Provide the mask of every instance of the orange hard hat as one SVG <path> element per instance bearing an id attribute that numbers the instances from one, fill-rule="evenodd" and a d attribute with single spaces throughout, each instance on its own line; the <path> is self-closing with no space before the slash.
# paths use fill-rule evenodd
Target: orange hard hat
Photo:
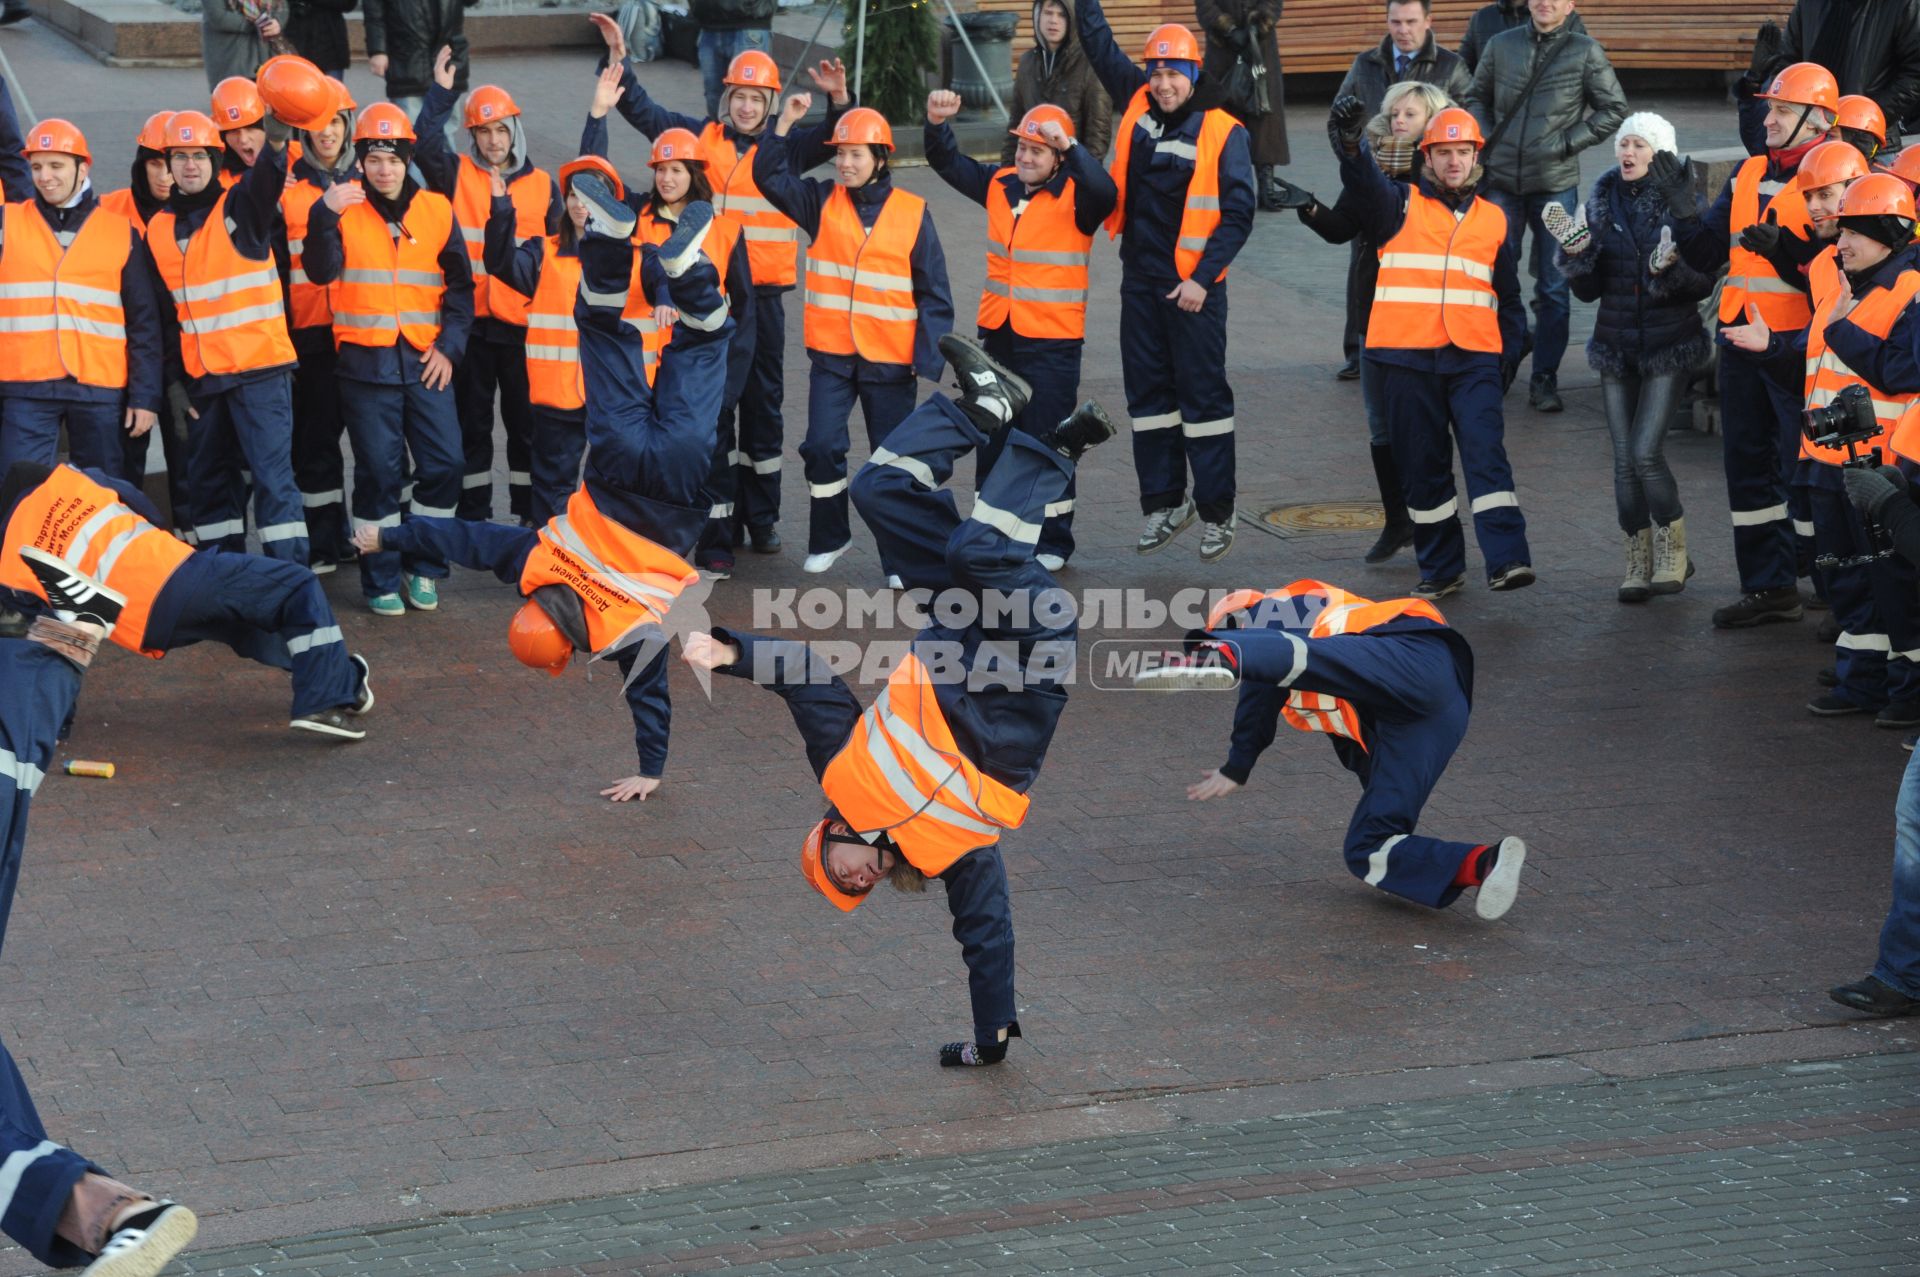
<path id="1" fill-rule="evenodd" d="M 578 172 L 594 172 L 604 177 L 613 187 L 617 196 L 623 200 L 626 194 L 624 185 L 617 171 L 610 161 L 600 156 L 587 155 L 568 162 L 559 169 L 558 179 L 563 197 L 569 192 L 572 178 Z"/>
<path id="2" fill-rule="evenodd" d="M 1072 119 L 1064 109 L 1052 104 L 1042 104 L 1029 109 L 1014 128 L 1008 131 L 1015 137 L 1047 145 L 1040 126 L 1049 120 L 1060 125 L 1067 137 L 1074 138 L 1075 131 Z"/>
<path id="3" fill-rule="evenodd" d="M 858 907 L 866 897 L 867 893 L 848 893 L 834 883 L 826 867 L 825 861 L 827 833 L 832 818 L 823 818 L 809 833 L 803 845 L 800 858 L 803 874 L 814 888 L 841 910 L 849 912 Z"/>
<path id="4" fill-rule="evenodd" d="M 400 106 L 390 102 L 378 102 L 369 106 L 357 119 L 353 139 L 356 143 L 362 141 L 415 141 L 416 137 L 411 120 Z"/>
<path id="5" fill-rule="evenodd" d="M 573 653 L 572 644 L 538 604 L 529 598 L 515 613 L 510 623 L 509 642 L 514 655 L 523 664 L 534 669 L 543 670 L 556 677 L 564 672 Z"/>
<path id="6" fill-rule="evenodd" d="M 520 109 L 507 91 L 495 85 L 484 85 L 471 90 L 466 105 L 464 119 L 465 127 L 470 129 L 479 127 L 484 124 L 496 123 L 521 114 Z"/>
<path id="7" fill-rule="evenodd" d="M 649 161 L 650 166 L 657 166 L 668 161 L 678 161 L 688 165 L 697 164 L 704 166 L 707 162 L 697 136 L 688 130 L 681 128 L 671 128 L 664 131 L 654 139 Z"/>
<path id="8" fill-rule="evenodd" d="M 209 114 L 223 132 L 260 124 L 265 118 L 266 106 L 254 80 L 235 75 L 221 81 L 213 90 Z"/>
<path id="9" fill-rule="evenodd" d="M 1920 185 L 1920 142 L 1907 147 L 1898 153 L 1885 170 L 1911 185 Z"/>
<path id="10" fill-rule="evenodd" d="M 28 130 L 22 154 L 28 156 L 45 153 L 70 155 L 80 161 L 91 163 L 91 156 L 84 135 L 78 127 L 65 119 L 49 118 L 41 121 Z"/>
<path id="11" fill-rule="evenodd" d="M 1484 146 L 1484 139 L 1475 116 L 1462 107 L 1448 107 L 1437 113 L 1429 123 L 1420 144 L 1422 150 L 1438 144 L 1469 143 L 1477 147 Z"/>
<path id="12" fill-rule="evenodd" d="M 830 145 L 837 147 L 847 145 L 879 145 L 891 150 L 894 144 L 890 125 L 878 111 L 868 107 L 855 107 L 840 118 L 835 127 Z"/>
<path id="13" fill-rule="evenodd" d="M 336 112 L 357 110 L 357 104 L 346 84 L 337 78 L 329 76 L 327 81 L 334 88 L 336 99 Z"/>
<path id="14" fill-rule="evenodd" d="M 166 124 L 165 149 L 196 149 L 225 150 L 225 145 L 219 130 L 212 119 L 197 111 L 187 110 L 171 113 Z"/>
<path id="15" fill-rule="evenodd" d="M 1839 99 L 1835 123 L 1836 127 L 1860 130 L 1870 134 L 1884 146 L 1887 135 L 1886 120 L 1883 110 L 1871 99 L 1862 95 L 1846 95 Z"/>
<path id="16" fill-rule="evenodd" d="M 1202 56 L 1197 39 L 1188 27 L 1175 23 L 1168 23 L 1155 28 L 1148 36 L 1144 47 L 1143 60 L 1148 62 L 1160 60 L 1202 61 Z"/>
<path id="17" fill-rule="evenodd" d="M 1914 191 L 1901 179 L 1891 174 L 1881 173 L 1863 177 L 1848 188 L 1839 210 L 1840 218 L 1886 215 L 1913 221 L 1917 218 Z"/>
<path id="18" fill-rule="evenodd" d="M 777 65 L 770 55 L 763 51 L 750 49 L 737 54 L 728 65 L 723 81 L 727 85 L 765 89 L 778 94 L 781 88 Z"/>
<path id="19" fill-rule="evenodd" d="M 174 113 L 170 111 L 163 111 L 152 114 L 143 125 L 136 139 L 137 148 L 162 152 L 167 146 L 167 123 Z"/>
<path id="20" fill-rule="evenodd" d="M 1849 182 L 1868 175 L 1869 169 L 1866 160 L 1852 144 L 1844 141 L 1833 140 L 1820 143 L 1807 152 L 1800 162 L 1796 182 L 1799 190 L 1806 192 L 1844 182 Z"/>
<path id="21" fill-rule="evenodd" d="M 1766 91 L 1755 95 L 1760 98 L 1822 108 L 1838 113 L 1841 93 L 1837 81 L 1831 72 L 1815 63 L 1799 62 L 1786 67 L 1776 75 Z"/>
<path id="22" fill-rule="evenodd" d="M 312 62 L 294 55 L 279 55 L 262 64 L 257 77 L 257 94 L 281 121 L 299 131 L 314 131 L 325 127 L 337 113 L 337 93 L 327 76 Z"/>

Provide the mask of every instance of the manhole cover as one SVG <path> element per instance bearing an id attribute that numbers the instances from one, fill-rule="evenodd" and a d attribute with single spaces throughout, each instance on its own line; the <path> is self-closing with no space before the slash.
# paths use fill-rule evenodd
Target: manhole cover
<path id="1" fill-rule="evenodd" d="M 1385 526 L 1384 510 L 1377 502 L 1357 501 L 1331 501 L 1314 503 L 1278 506 L 1267 510 L 1261 517 L 1264 524 L 1283 535 L 1307 533 L 1330 533 L 1379 529 Z"/>

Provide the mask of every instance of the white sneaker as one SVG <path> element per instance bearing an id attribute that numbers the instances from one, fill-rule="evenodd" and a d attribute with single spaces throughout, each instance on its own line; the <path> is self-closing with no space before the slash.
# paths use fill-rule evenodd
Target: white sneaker
<path id="1" fill-rule="evenodd" d="M 1068 561 L 1060 556 L 1048 553 L 1040 553 L 1035 556 L 1036 563 L 1048 572 L 1057 572 L 1063 570 Z"/>
<path id="2" fill-rule="evenodd" d="M 1518 837 L 1505 837 L 1498 846 L 1498 858 L 1494 868 L 1478 889 L 1475 904 L 1476 913 L 1481 919 L 1494 920 L 1505 915 L 1515 902 L 1520 874 L 1526 858 L 1527 851 L 1525 843 Z"/>
<path id="3" fill-rule="evenodd" d="M 803 572 L 815 574 L 826 572 L 843 555 L 852 547 L 850 542 L 834 550 L 822 553 L 808 554 L 803 563 Z"/>
<path id="4" fill-rule="evenodd" d="M 157 1213 L 137 1215 L 136 1219 L 145 1218 L 145 1227 L 123 1226 L 111 1234 L 101 1252 L 81 1273 L 81 1277 L 156 1277 L 177 1254 L 192 1242 L 197 1233 L 197 1219 L 188 1208 L 171 1202 L 156 1203 Z"/>
<path id="5" fill-rule="evenodd" d="M 1236 533 L 1237 510 L 1223 523 L 1203 522 L 1203 532 L 1199 555 L 1204 562 L 1214 562 L 1224 557 L 1233 547 Z"/>
<path id="6" fill-rule="evenodd" d="M 1190 499 L 1176 507 L 1147 515 L 1142 533 L 1136 544 L 1136 554 L 1150 554 L 1162 549 L 1193 522 L 1198 511 Z"/>

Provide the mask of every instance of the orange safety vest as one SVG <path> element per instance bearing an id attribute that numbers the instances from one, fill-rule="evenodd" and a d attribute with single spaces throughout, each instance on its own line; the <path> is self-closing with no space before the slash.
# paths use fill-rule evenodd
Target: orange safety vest
<path id="1" fill-rule="evenodd" d="M 91 387 L 125 389 L 128 373 L 122 275 L 131 253 L 132 223 L 101 206 L 93 209 L 70 244 L 63 247 L 33 203 L 6 204 L 0 222 L 0 382 L 40 382 L 70 379 Z"/>
<path id="2" fill-rule="evenodd" d="M 799 226 L 773 206 L 754 183 L 752 169 L 757 143 L 743 155 L 737 153 L 721 122 L 709 122 L 701 134 L 702 152 L 707 158 L 707 175 L 714 192 L 715 210 L 736 219 L 742 226 L 754 285 L 791 288 L 798 280 Z"/>
<path id="3" fill-rule="evenodd" d="M 225 191 L 183 247 L 175 237 L 176 216 L 170 209 L 156 213 L 148 228 L 148 245 L 160 275 L 175 301 L 185 372 L 196 378 L 261 370 L 295 363 L 297 358 L 289 338 L 278 270 L 271 254 L 260 260 L 241 255 L 226 228 Z"/>
<path id="4" fill-rule="evenodd" d="M 1805 404 L 1808 409 L 1826 407 L 1849 385 L 1867 386 L 1875 414 L 1889 441 L 1896 434 L 1904 414 L 1920 398 L 1920 394 L 1890 394 L 1872 386 L 1850 368 L 1827 345 L 1824 333 L 1839 297 L 1834 284 L 1838 275 L 1837 266 L 1830 265 L 1829 270 L 1816 274 L 1815 311 L 1807 332 L 1805 371 Z M 1846 319 L 1873 337 L 1885 340 L 1895 322 L 1920 292 L 1920 272 L 1902 271 L 1891 287 L 1877 288 L 1862 295 Z M 1800 457 L 1837 466 L 1848 460 L 1845 449 L 1820 447 L 1801 434 Z M 1835 251 L 1829 248 L 1816 263 L 1831 258 Z M 1821 276 L 1829 280 L 1825 287 L 1817 286 Z"/>
<path id="5" fill-rule="evenodd" d="M 673 328 L 659 329 L 652 320 L 652 303 L 644 298 L 641 284 L 640 255 L 636 253 L 629 305 L 622 314 L 642 335 L 645 369 L 650 387 L 654 383 L 661 353 L 671 342 Z M 732 217 L 716 215 L 710 223 L 702 250 L 716 268 L 718 290 L 724 295 L 727 288 L 727 269 L 745 227 Z M 636 244 L 663 245 L 677 226 L 673 221 L 657 217 L 648 209 L 640 212 L 633 239 Z M 640 299 L 644 304 L 640 314 L 635 313 L 634 299 Z"/>
<path id="6" fill-rule="evenodd" d="M 302 179 L 285 189 L 281 203 L 290 258 L 289 295 L 290 328 L 297 329 L 331 327 L 333 320 L 330 286 L 311 283 L 304 269 L 304 249 L 312 208 L 324 196 L 324 191 L 310 180 Z"/>
<path id="7" fill-rule="evenodd" d="M 1228 137 L 1238 122 L 1223 109 L 1206 110 L 1196 143 L 1162 141 L 1159 149 L 1174 148 L 1194 161 L 1193 174 L 1189 181 L 1174 254 L 1176 270 L 1183 279 L 1191 277 L 1210 238 L 1221 222 L 1220 189 L 1220 163 Z M 1136 91 L 1121 119 L 1109 171 L 1118 189 L 1118 200 L 1106 223 L 1111 238 L 1119 234 L 1124 222 L 1130 157 L 1136 126 L 1150 106 L 1145 84 Z M 1214 281 L 1195 281 L 1205 284 L 1223 281 L 1229 272 L 1224 267 Z"/>
<path id="8" fill-rule="evenodd" d="M 469 258 L 474 284 L 475 318 L 492 317 L 509 324 L 526 326 L 529 299 L 501 282 L 490 279 L 484 261 L 485 232 L 491 209 L 491 176 L 469 156 L 462 155 L 451 205 Z M 545 237 L 553 193 L 553 178 L 543 170 L 534 168 L 507 184 L 507 191 L 516 211 L 515 241 Z"/>
<path id="9" fill-rule="evenodd" d="M 677 595 L 700 578 L 694 568 L 678 555 L 602 514 L 584 487 L 573 492 L 566 510 L 539 529 L 538 542 L 525 563 L 518 586 L 524 596 L 544 585 L 559 584 L 572 590 L 582 598 L 592 651 L 601 653 L 640 626 L 660 623 Z"/>
<path id="10" fill-rule="evenodd" d="M 123 217 L 144 237 L 146 229 L 146 221 L 140 212 L 132 189 L 124 188 L 98 197 L 99 206 Z"/>
<path id="11" fill-rule="evenodd" d="M 1764 182 L 1769 160 L 1763 155 L 1749 158 L 1740 166 L 1733 181 L 1729 226 L 1729 266 L 1719 305 L 1719 320 L 1724 324 L 1744 324 L 1746 303 L 1753 302 L 1770 329 L 1777 331 L 1806 327 L 1811 316 L 1811 304 L 1806 293 L 1780 278 L 1770 263 L 1763 257 L 1740 246 L 1740 234 L 1747 227 L 1761 222 L 1770 210 L 1779 226 L 1810 238 L 1811 224 L 1801 190 L 1791 177 L 1784 183 Z M 1763 183 L 1776 188 L 1770 197 L 1762 189 Z"/>
<path id="12" fill-rule="evenodd" d="M 863 226 L 844 187 L 836 186 L 822 208 L 818 231 L 807 253 L 803 333 L 805 348 L 837 355 L 859 355 L 875 363 L 912 364 L 919 303 L 913 292 L 911 258 L 924 217 L 925 200 L 896 188 L 889 194 L 870 232 Z"/>
<path id="13" fill-rule="evenodd" d="M 0 538 L 0 586 L 45 598 L 45 591 L 20 555 L 20 549 L 31 545 L 59 557 L 127 598 L 110 637 L 115 644 L 157 659 L 164 653 L 146 648 L 146 628 L 152 607 L 162 587 L 193 551 L 184 542 L 155 527 L 120 500 L 119 494 L 63 463 L 18 502 Z"/>
<path id="14" fill-rule="evenodd" d="M 1001 179 L 1015 171 L 1006 167 L 989 181 L 987 200 L 988 234 L 986 279 L 979 305 L 978 326 L 991 330 L 1009 322 L 1019 335 L 1040 339 L 1084 340 L 1092 236 L 1079 230 L 1075 220 L 1076 184 L 1069 178 L 1058 196 L 1044 189 L 1027 194 L 1023 211 L 1016 217 Z"/>
<path id="15" fill-rule="evenodd" d="M 401 222 L 406 235 L 396 238 L 387 222 L 366 203 L 350 206 L 338 219 L 345 261 L 333 291 L 333 326 L 336 348 L 346 344 L 385 348 L 394 346 L 402 335 L 414 349 L 425 352 L 439 339 L 445 280 L 438 258 L 451 236 L 454 223 L 450 201 L 435 192 L 416 191 Z"/>
<path id="16" fill-rule="evenodd" d="M 1003 831 L 1023 824 L 1031 799 L 983 773 L 959 748 L 941 709 L 930 674 L 917 656 L 909 653 L 859 720 L 846 743 L 828 765 L 820 781 L 826 796 L 852 829 L 868 833 L 884 831 L 910 863 L 927 877 L 938 876 L 968 852 L 994 844 Z"/>
<path id="17" fill-rule="evenodd" d="M 1474 197 L 1464 217 L 1414 186 L 1409 189 L 1403 226 L 1378 252 L 1379 267 L 1365 343 L 1375 349 L 1435 349 L 1451 345 L 1466 351 L 1502 354 L 1498 299 L 1493 283 L 1496 257 L 1506 238 L 1507 218 L 1500 208 L 1484 197 Z"/>
<path id="18" fill-rule="evenodd" d="M 1404 617 L 1417 617 L 1445 626 L 1443 615 L 1428 601 L 1405 598 L 1376 602 L 1316 580 L 1303 579 L 1276 590 L 1262 591 L 1249 589 L 1233 592 L 1220 601 L 1210 613 L 1207 629 L 1217 629 L 1228 614 L 1244 609 L 1256 609 L 1268 601 L 1279 603 L 1302 597 L 1321 596 L 1326 600 L 1309 631 L 1310 639 L 1362 633 Z M 1347 700 L 1323 693 L 1290 690 L 1281 715 L 1290 726 L 1302 731 L 1323 732 L 1348 738 L 1365 748 L 1358 711 Z"/>
<path id="19" fill-rule="evenodd" d="M 560 254 L 558 236 L 544 237 L 542 269 L 528 308 L 526 354 L 530 403 L 558 410 L 576 412 L 585 406 L 585 386 L 580 361 L 577 325 L 574 314 L 581 274 L 578 256 Z M 651 387 L 657 371 L 658 349 L 650 340 L 656 326 L 641 280 L 640 261 L 636 253 L 623 317 L 643 338 L 645 374 Z"/>

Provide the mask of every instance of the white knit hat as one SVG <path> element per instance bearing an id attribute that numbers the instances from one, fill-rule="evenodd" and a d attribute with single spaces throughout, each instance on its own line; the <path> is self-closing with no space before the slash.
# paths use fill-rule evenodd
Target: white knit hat
<path id="1" fill-rule="evenodd" d="M 1616 145 L 1620 138 L 1630 136 L 1639 137 L 1650 145 L 1655 152 L 1677 152 L 1675 128 L 1665 118 L 1655 113 L 1642 111 L 1629 115 L 1615 134 Z"/>

